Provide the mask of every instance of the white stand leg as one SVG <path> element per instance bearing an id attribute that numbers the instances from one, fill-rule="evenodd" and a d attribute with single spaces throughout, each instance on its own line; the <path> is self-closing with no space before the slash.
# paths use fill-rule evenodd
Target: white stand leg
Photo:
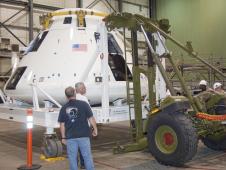
<path id="1" fill-rule="evenodd" d="M 44 133 L 48 135 L 55 134 L 54 129 L 53 127 L 48 126 L 49 124 L 49 120 L 52 118 L 50 116 L 51 112 L 46 112 L 45 115 L 45 119 L 46 129 L 46 133 Z M 44 101 L 45 105 L 45 108 L 49 109 L 53 107 L 53 104 L 52 103 L 48 101 Z"/>

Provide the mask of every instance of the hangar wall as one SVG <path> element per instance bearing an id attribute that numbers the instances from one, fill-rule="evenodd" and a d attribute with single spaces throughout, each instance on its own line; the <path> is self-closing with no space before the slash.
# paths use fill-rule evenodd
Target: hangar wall
<path id="1" fill-rule="evenodd" d="M 25 44 L 29 44 L 28 32 L 25 27 L 29 26 L 28 25 L 28 18 L 27 11 L 23 11 L 14 18 L 8 22 L 5 23 Z M 148 0 L 133 0 L 131 1 L 122 1 L 123 8 L 121 9 L 124 11 L 135 13 L 139 13 L 144 15 L 147 16 L 148 14 Z M 76 0 L 60 0 L 62 1 L 52 0 L 47 1 L 45 0 L 33 0 L 34 4 L 35 3 L 56 7 L 61 8 L 72 8 L 76 7 Z M 3 22 L 13 14 L 17 12 L 23 8 L 17 6 L 11 5 L 7 5 L 3 3 L 0 3 L 0 21 Z M 47 12 L 51 12 L 47 10 L 35 9 L 34 10 L 34 34 L 38 34 L 37 33 L 41 27 L 39 23 L 39 16 Z M 90 8 L 98 10 L 108 13 L 114 12 L 114 10 L 103 0 Z M 12 43 L 18 43 L 18 41 L 9 34 L 5 29 L 1 28 L 0 31 L 0 36 L 8 37 L 10 38 Z M 115 10 L 118 11 L 118 0 L 111 0 L 109 1 L 108 1 Z M 94 0 L 87 0 L 83 1 L 83 7 L 85 8 L 89 6 Z M 23 1 L 27 2 L 27 0 Z M 17 29 L 16 27 L 12 26 L 17 26 Z"/>
<path id="2" fill-rule="evenodd" d="M 225 32 L 226 28 L 226 15 L 225 11 L 226 1 L 224 0 L 163 0 L 157 0 L 157 18 L 168 18 L 170 21 L 172 35 L 183 43 L 187 41 L 192 41 L 193 48 L 197 51 L 202 55 L 207 56 L 212 55 L 218 57 L 226 57 L 226 51 L 225 44 L 226 36 Z M 182 52 L 177 48 L 169 43 L 170 49 L 174 52 L 174 56 L 179 56 Z"/>

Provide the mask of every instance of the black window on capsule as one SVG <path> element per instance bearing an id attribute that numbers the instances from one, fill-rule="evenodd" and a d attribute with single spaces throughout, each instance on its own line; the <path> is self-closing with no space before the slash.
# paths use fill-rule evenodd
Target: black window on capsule
<path id="1" fill-rule="evenodd" d="M 112 34 L 108 33 L 108 52 L 111 54 L 115 54 L 122 55 L 123 53 L 120 47 L 116 41 Z"/>
<path id="2" fill-rule="evenodd" d="M 32 41 L 28 47 L 28 48 L 25 52 L 26 55 L 27 53 L 37 51 L 45 38 L 47 36 L 48 32 L 49 31 L 45 31 L 43 32 L 38 34 L 36 38 Z"/>
<path id="3" fill-rule="evenodd" d="M 14 73 L 13 74 L 8 83 L 7 82 L 6 90 L 15 90 L 18 83 L 25 71 L 27 67 L 26 66 L 24 67 L 18 67 Z"/>
<path id="4" fill-rule="evenodd" d="M 64 20 L 63 24 L 71 24 L 72 20 L 72 17 L 65 17 Z"/>
<path id="5" fill-rule="evenodd" d="M 115 79 L 117 81 L 126 81 L 126 79 L 131 80 L 132 80 L 132 74 L 130 70 L 129 69 L 128 65 L 127 65 L 125 60 L 123 57 L 123 53 L 120 47 L 112 34 L 108 33 L 108 51 L 109 55 L 108 59 L 108 63 Z"/>

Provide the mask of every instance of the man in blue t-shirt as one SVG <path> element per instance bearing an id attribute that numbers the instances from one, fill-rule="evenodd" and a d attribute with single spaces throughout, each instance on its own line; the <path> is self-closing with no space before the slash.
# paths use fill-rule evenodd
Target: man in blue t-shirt
<path id="1" fill-rule="evenodd" d="M 79 148 L 81 152 L 85 162 L 85 166 L 87 170 L 92 170 L 94 169 L 94 165 L 91 152 L 90 139 L 89 140 L 90 134 L 90 129 L 88 124 L 88 120 L 89 121 L 93 129 L 92 134 L 93 136 L 97 136 L 97 129 L 96 122 L 90 107 L 86 102 L 82 101 L 76 100 L 75 93 L 75 91 L 73 87 L 69 87 L 65 89 L 65 94 L 69 101 L 62 107 L 59 114 L 58 121 L 60 124 L 60 129 L 62 137 L 62 143 L 66 144 L 67 146 L 67 152 L 70 164 L 70 170 L 76 170 L 78 169 L 77 162 L 77 156 L 78 148 Z"/>

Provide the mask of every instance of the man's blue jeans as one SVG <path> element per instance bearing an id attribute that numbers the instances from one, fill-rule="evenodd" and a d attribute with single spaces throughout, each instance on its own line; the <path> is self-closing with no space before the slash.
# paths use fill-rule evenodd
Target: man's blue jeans
<path id="1" fill-rule="evenodd" d="M 78 170 L 77 159 L 78 152 L 78 148 L 79 148 L 84 159 L 85 165 L 86 170 L 94 170 L 94 165 L 91 151 L 90 140 L 88 137 L 83 137 L 81 138 L 68 139 L 67 142 L 67 152 L 70 164 L 70 170 Z"/>

